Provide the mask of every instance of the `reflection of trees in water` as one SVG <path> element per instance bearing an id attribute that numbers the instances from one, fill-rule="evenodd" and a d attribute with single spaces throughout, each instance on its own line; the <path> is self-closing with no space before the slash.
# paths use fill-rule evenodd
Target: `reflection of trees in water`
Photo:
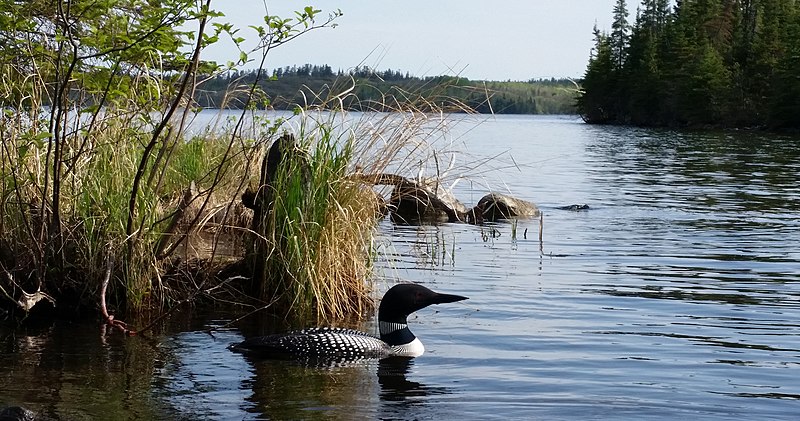
<path id="1" fill-rule="evenodd" d="M 752 211 L 769 213 L 798 211 L 800 206 L 794 198 L 800 181 L 800 152 L 796 138 L 765 133 L 743 132 L 681 131 L 636 129 L 624 127 L 610 127 L 594 136 L 587 145 L 588 171 L 601 186 L 623 188 L 633 203 L 651 203 L 700 211 L 704 210 L 735 213 Z"/>
<path id="2" fill-rule="evenodd" d="M 43 416 L 68 419 L 94 419 L 100 417 L 108 419 L 125 419 L 132 418 L 149 419 L 160 418 L 155 414 L 159 411 L 148 398 L 155 362 L 159 360 L 156 347 L 150 342 L 141 338 L 132 339 L 116 334 L 104 334 L 96 323 L 83 324 L 59 322 L 45 326 L 32 326 L 14 331 L 0 331 L 0 405 L 21 405 Z"/>

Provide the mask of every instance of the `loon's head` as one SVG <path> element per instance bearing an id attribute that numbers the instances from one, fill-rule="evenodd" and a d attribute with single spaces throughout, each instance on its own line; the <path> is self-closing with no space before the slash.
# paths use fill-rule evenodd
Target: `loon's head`
<path id="1" fill-rule="evenodd" d="M 424 353 L 424 346 L 409 329 L 407 325 L 407 315 L 432 304 L 449 303 L 467 299 L 467 297 L 456 295 L 438 293 L 420 285 L 414 284 L 398 284 L 388 290 L 382 299 L 379 309 L 379 328 L 381 340 L 390 346 L 392 355 L 408 357 L 417 357 Z"/>
<path id="2" fill-rule="evenodd" d="M 433 304 L 450 303 L 467 299 L 467 297 L 457 295 L 438 293 L 418 284 L 407 283 L 395 285 L 386 292 L 381 301 L 379 308 L 378 320 L 381 322 L 402 323 L 407 323 L 407 316 L 412 313 Z"/>

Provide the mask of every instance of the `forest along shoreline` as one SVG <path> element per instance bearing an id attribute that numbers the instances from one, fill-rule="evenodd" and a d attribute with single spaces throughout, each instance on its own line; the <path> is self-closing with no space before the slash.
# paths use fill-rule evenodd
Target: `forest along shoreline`
<path id="1" fill-rule="evenodd" d="M 797 132 L 800 128 L 800 78 L 800 5 L 790 0 L 752 1 L 679 2 L 671 7 L 667 0 L 643 1 L 631 24 L 626 1 L 617 0 L 613 12 L 613 21 L 610 33 L 594 27 L 595 43 L 584 78 L 581 82 L 583 91 L 578 101 L 578 111 L 588 123 L 677 127 L 750 128 Z"/>
<path id="2" fill-rule="evenodd" d="M 403 102 L 406 95 L 420 96 L 434 103 L 439 96 L 450 102 L 458 102 L 463 105 L 462 112 L 489 114 L 532 114 L 577 115 L 576 102 L 580 87 L 576 81 L 567 78 L 533 79 L 526 81 L 495 81 L 473 80 L 456 76 L 440 76 L 418 77 L 396 70 L 379 70 L 361 66 L 345 71 L 340 69 L 335 71 L 328 65 L 304 65 L 262 70 L 269 78 L 255 70 L 248 70 L 208 76 L 202 91 L 197 92 L 194 99 L 198 106 L 214 109 L 221 108 L 239 108 L 246 93 L 231 88 L 256 84 L 267 94 L 260 103 L 253 104 L 260 109 L 293 110 L 299 107 L 317 107 L 329 97 L 339 95 L 345 91 L 350 91 L 341 104 L 343 109 L 351 111 L 394 111 L 392 104 Z"/>

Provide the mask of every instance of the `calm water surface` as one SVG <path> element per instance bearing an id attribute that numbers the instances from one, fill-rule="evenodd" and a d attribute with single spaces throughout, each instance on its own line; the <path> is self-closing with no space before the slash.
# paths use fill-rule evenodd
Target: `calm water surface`
<path id="1" fill-rule="evenodd" d="M 477 157 L 495 157 L 480 167 L 493 169 L 455 187 L 457 197 L 471 206 L 491 187 L 534 201 L 544 210 L 543 241 L 539 242 L 539 220 L 479 227 L 449 224 L 427 227 L 408 227 L 382 223 L 379 246 L 385 257 L 379 268 L 378 288 L 383 291 L 399 280 L 414 280 L 438 290 L 469 296 L 469 301 L 426 308 L 410 318 L 411 327 L 426 345 L 427 354 L 414 360 L 369 362 L 331 369 L 270 361 L 256 361 L 228 351 L 225 346 L 255 332 L 257 328 L 225 329 L 208 336 L 203 330 L 228 323 L 230 316 L 207 315 L 172 325 L 165 334 L 153 339 L 123 338 L 92 325 L 59 325 L 16 332 L 0 331 L 0 404 L 20 404 L 69 419 L 672 419 L 797 419 L 800 408 L 800 139 L 749 133 L 693 133 L 588 126 L 573 118 L 499 116 L 460 123 L 451 136 L 472 158 L 458 157 L 466 166 Z M 576 212 L 557 209 L 575 203 L 588 203 L 590 211 Z M 360 327 L 375 331 L 373 320 Z"/>

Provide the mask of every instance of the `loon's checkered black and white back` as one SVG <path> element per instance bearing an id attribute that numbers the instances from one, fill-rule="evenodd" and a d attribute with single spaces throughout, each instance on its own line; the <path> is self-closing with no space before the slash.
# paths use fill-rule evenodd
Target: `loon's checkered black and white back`
<path id="1" fill-rule="evenodd" d="M 468 298 L 456 295 L 437 293 L 423 286 L 415 284 L 398 284 L 389 289 L 382 299 L 378 314 L 380 338 L 357 330 L 341 328 L 312 328 L 281 334 L 276 334 L 252 338 L 231 346 L 231 350 L 269 357 L 321 358 L 339 361 L 348 359 L 381 358 L 392 356 L 416 357 L 423 354 L 424 346 L 409 329 L 407 323 L 407 316 L 413 312 L 433 304 L 457 302 Z"/>
<path id="2" fill-rule="evenodd" d="M 392 351 L 388 344 L 373 335 L 353 329 L 321 327 L 319 328 L 311 328 L 280 334 L 276 334 L 252 338 L 233 346 L 234 349 L 242 351 L 255 351 L 264 356 L 273 355 L 277 356 L 285 354 L 301 357 L 328 357 L 333 356 L 345 358 L 382 358 L 390 355 Z"/>

